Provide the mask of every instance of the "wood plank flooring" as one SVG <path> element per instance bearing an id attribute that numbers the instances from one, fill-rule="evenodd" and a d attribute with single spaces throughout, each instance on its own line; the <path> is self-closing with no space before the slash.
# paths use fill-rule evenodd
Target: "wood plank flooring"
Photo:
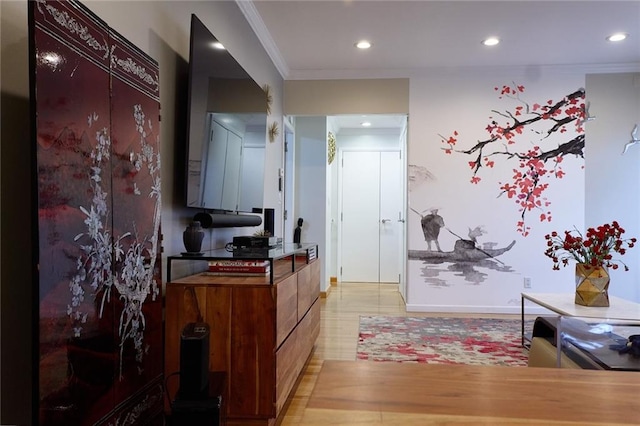
<path id="1" fill-rule="evenodd" d="M 324 360 L 337 360 L 356 361 L 356 355 L 360 315 L 425 316 L 446 316 L 441 314 L 406 312 L 404 302 L 398 292 L 397 285 L 383 284 L 341 283 L 337 286 L 333 286 L 326 298 L 321 299 L 321 327 L 315 350 L 299 380 L 297 387 L 289 398 L 285 412 L 277 421 L 282 425 L 308 425 L 312 410 L 306 407 Z M 378 417 L 379 413 L 362 412 L 358 415 L 350 410 L 341 424 L 372 424 L 370 416 Z M 502 318 L 520 318 L 513 315 L 494 315 L 483 317 Z M 477 314 L 457 314 L 449 316 L 464 317 L 478 317 Z M 403 421 L 394 424 L 423 424 L 418 421 L 414 423 Z"/>
<path id="2" fill-rule="evenodd" d="M 451 365 L 325 360 L 301 423 L 307 425 L 352 424 L 366 420 L 370 424 L 436 425 L 466 423 L 501 425 L 518 424 L 559 425 L 623 425 L 638 424 L 634 415 L 638 407 L 637 395 L 640 391 L 640 384 L 637 373 L 622 373 L 613 371 L 492 366 Z M 355 410 L 358 414 L 349 416 Z"/>

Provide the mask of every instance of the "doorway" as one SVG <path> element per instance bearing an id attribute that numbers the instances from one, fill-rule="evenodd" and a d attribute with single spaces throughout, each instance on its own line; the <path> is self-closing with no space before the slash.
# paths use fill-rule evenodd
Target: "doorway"
<path id="1" fill-rule="evenodd" d="M 393 212 L 379 211 L 375 220 L 375 229 L 364 236 L 377 235 L 377 254 L 375 262 L 376 277 L 354 278 L 358 282 L 395 282 L 402 297 L 406 301 L 406 234 L 407 176 L 406 151 L 408 118 L 406 114 L 391 115 L 360 115 L 292 117 L 287 120 L 292 126 L 284 125 L 285 140 L 294 140 L 285 150 L 284 191 L 284 202 L 287 216 L 284 235 L 286 241 L 299 216 L 304 217 L 301 241 L 316 242 L 324 257 L 322 282 L 333 283 L 346 280 L 340 273 L 343 252 L 358 253 L 363 246 L 360 235 L 342 235 L 344 211 L 342 204 L 342 157 L 345 152 L 376 152 L 378 156 L 376 175 L 389 173 L 380 167 L 381 157 L 393 152 L 399 164 L 400 172 L 396 179 L 384 178 L 382 182 L 397 199 L 390 203 L 400 205 Z M 379 265 L 381 255 L 383 259 L 395 259 L 393 266 L 381 272 Z M 342 246 L 343 241 L 357 245 L 353 250 Z M 370 171 L 354 172 L 357 177 L 367 177 Z M 391 243 L 385 242 L 385 237 L 397 237 L 399 241 Z M 359 128 L 364 121 L 371 121 L 371 128 Z M 356 201 L 360 195 L 347 198 Z M 380 177 L 375 183 L 380 186 Z M 369 161 L 359 161 L 360 165 Z"/>
<path id="2" fill-rule="evenodd" d="M 343 282 L 399 283 L 399 291 L 405 298 L 406 236 L 405 218 L 406 208 L 406 161 L 405 157 L 407 116 L 358 116 L 330 117 L 330 128 L 337 129 L 338 167 L 336 191 L 338 233 L 335 248 L 337 252 L 337 280 Z M 376 128 L 364 129 L 353 127 L 340 127 L 340 123 L 358 123 L 364 120 L 378 123 Z"/>

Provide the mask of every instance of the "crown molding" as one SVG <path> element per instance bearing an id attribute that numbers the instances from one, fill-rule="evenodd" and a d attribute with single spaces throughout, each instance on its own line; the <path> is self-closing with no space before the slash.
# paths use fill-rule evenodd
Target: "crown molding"
<path id="1" fill-rule="evenodd" d="M 432 76 L 465 75 L 502 75 L 506 74 L 527 75 L 533 75 L 547 73 L 575 75 L 619 73 L 635 73 L 640 72 L 640 63 L 622 63 L 620 64 L 585 64 L 551 65 L 503 66 L 479 67 L 470 66 L 460 67 L 438 67 L 411 69 L 346 69 L 322 70 L 310 69 L 306 70 L 298 69 L 289 70 L 287 80 L 322 80 L 345 79 L 373 79 L 396 78 L 419 78 Z"/>
<path id="2" fill-rule="evenodd" d="M 236 3 L 261 43 L 271 60 L 283 79 L 286 79 L 290 71 L 279 50 L 267 28 L 254 5 L 253 1 L 249 0 L 236 0 Z"/>

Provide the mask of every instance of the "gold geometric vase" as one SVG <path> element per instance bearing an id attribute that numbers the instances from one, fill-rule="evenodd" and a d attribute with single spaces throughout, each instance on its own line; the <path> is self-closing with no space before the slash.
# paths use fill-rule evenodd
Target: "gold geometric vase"
<path id="1" fill-rule="evenodd" d="M 591 307 L 609 307 L 608 289 L 610 281 L 608 270 L 604 267 L 598 267 L 587 264 L 577 263 L 575 270 L 575 280 L 576 284 L 575 303 L 579 305 Z"/>

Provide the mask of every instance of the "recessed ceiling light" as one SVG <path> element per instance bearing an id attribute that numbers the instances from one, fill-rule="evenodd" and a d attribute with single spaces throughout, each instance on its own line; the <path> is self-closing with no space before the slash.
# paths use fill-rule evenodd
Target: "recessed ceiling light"
<path id="1" fill-rule="evenodd" d="M 607 37 L 607 40 L 612 42 L 616 42 L 621 41 L 627 38 L 628 35 L 625 33 L 616 33 Z"/>
<path id="2" fill-rule="evenodd" d="M 371 123 L 369 122 L 362 122 L 361 125 L 363 127 L 370 127 L 371 125 Z"/>
<path id="3" fill-rule="evenodd" d="M 373 44 L 366 40 L 362 40 L 356 43 L 355 42 L 355 46 L 360 49 L 369 49 L 372 45 Z"/>
<path id="4" fill-rule="evenodd" d="M 490 37 L 482 41 L 482 44 L 486 46 L 494 46 L 500 43 L 500 39 L 496 37 Z"/>
<path id="5" fill-rule="evenodd" d="M 214 42 L 210 45 L 213 47 L 220 50 L 225 50 L 225 48 L 222 43 L 218 42 Z"/>

